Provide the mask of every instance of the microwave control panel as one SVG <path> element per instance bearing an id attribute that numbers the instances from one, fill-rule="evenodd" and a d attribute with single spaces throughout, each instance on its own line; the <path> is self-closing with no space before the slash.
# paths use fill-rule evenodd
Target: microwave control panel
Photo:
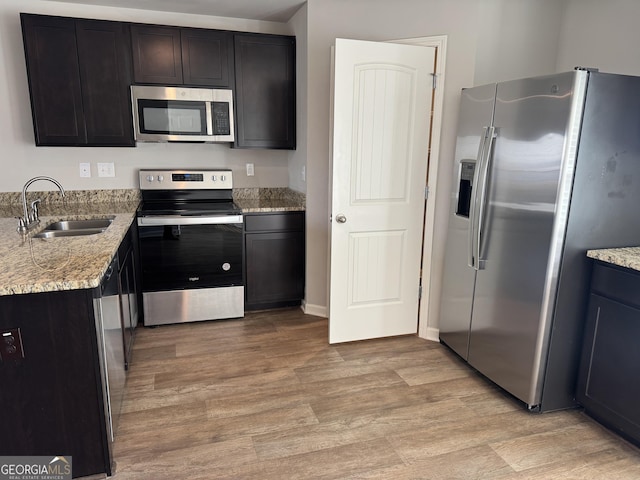
<path id="1" fill-rule="evenodd" d="M 230 135 L 231 133 L 229 107 L 229 102 L 212 102 L 212 109 L 213 131 L 213 135 Z"/>

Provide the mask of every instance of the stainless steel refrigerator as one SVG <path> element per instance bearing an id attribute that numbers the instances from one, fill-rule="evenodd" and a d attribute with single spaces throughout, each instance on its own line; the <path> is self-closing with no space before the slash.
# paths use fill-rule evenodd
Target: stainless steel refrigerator
<path id="1" fill-rule="evenodd" d="M 479 372 L 524 403 L 533 412 L 573 407 L 577 366 L 590 277 L 590 262 L 585 256 L 586 249 L 640 245 L 640 78 L 579 69 L 571 72 L 469 88 L 462 91 L 449 224 L 439 328 L 440 339 Z"/>

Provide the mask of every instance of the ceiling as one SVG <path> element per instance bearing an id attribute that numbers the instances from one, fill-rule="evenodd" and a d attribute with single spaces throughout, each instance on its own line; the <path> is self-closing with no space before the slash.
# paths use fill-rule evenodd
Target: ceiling
<path id="1" fill-rule="evenodd" d="M 238 18 L 279 22 L 287 22 L 306 0 L 47 0 L 69 3 L 149 10 L 171 12 Z"/>

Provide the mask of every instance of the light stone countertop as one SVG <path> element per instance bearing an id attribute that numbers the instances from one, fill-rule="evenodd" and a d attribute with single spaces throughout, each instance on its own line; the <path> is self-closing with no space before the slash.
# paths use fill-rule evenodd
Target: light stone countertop
<path id="1" fill-rule="evenodd" d="M 233 196 L 235 204 L 245 213 L 291 212 L 292 211 L 305 211 L 306 198 L 305 195 L 287 188 L 239 188 L 234 190 Z"/>
<path id="2" fill-rule="evenodd" d="M 135 212 L 140 200 L 139 190 L 99 190 L 95 191 L 68 191 L 65 201 L 61 201 L 57 191 L 37 192 L 28 192 L 28 201 L 41 197 L 40 225 L 24 237 L 16 231 L 17 221 L 14 217 L 22 214 L 19 192 L 0 192 L 0 295 L 9 295 L 92 288 L 98 287 L 104 274 L 135 217 Z M 234 200 L 244 213 L 300 211 L 305 211 L 305 195 L 286 188 L 234 188 Z M 56 221 L 100 217 L 114 214 L 115 219 L 105 232 L 94 235 L 45 239 L 32 238 L 49 224 Z"/>
<path id="3" fill-rule="evenodd" d="M 245 198 L 237 198 L 233 200 L 239 208 L 241 208 L 243 213 L 257 213 L 280 212 L 305 211 L 305 205 L 297 200 L 282 198 L 273 199 L 255 198 L 243 199 Z"/>
<path id="4" fill-rule="evenodd" d="M 72 213 L 53 212 L 47 215 L 41 215 L 40 225 L 24 236 L 16 231 L 17 221 L 14 217 L 0 217 L 0 295 L 6 295 L 92 288 L 98 287 L 102 278 L 135 217 L 136 203 L 128 204 L 87 204 L 72 209 Z M 114 219 L 110 226 L 102 233 L 94 235 L 45 239 L 33 238 L 33 235 L 44 229 L 49 223 L 61 220 L 93 218 L 114 214 Z M 12 206 L 0 209 L 6 213 L 13 210 Z"/>
<path id="5" fill-rule="evenodd" d="M 588 257 L 618 266 L 624 267 L 638 271 L 640 271 L 640 247 L 623 247 L 621 248 L 600 249 L 594 250 L 590 250 L 586 253 Z"/>

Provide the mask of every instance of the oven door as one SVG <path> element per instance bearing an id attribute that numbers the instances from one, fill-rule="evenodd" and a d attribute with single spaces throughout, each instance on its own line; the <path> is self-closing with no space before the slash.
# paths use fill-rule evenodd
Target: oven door
<path id="1" fill-rule="evenodd" d="M 244 315 L 244 295 L 242 257 L 242 215 L 221 215 L 209 217 L 167 216 L 138 216 L 140 256 L 145 325 L 153 325 L 212 319 L 240 317 Z"/>

